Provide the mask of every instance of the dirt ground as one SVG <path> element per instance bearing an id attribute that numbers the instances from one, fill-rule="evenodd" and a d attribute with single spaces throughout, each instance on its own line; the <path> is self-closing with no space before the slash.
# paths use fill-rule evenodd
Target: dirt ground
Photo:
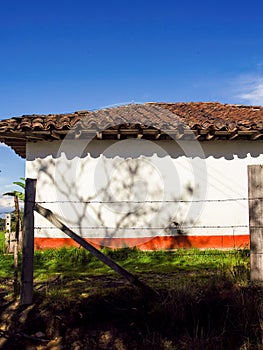
<path id="1" fill-rule="evenodd" d="M 0 329 L 0 349 L 36 349 L 40 350 L 45 349 L 116 349 L 120 350 L 129 349 L 136 349 L 139 347 L 137 330 L 133 327 L 130 316 L 134 317 L 138 311 L 135 307 L 123 304 L 123 298 L 127 298 L 129 293 L 133 293 L 133 287 L 127 287 L 125 282 L 116 281 L 101 277 L 101 281 L 96 277 L 98 283 L 104 283 L 104 287 L 107 292 L 102 295 L 91 295 L 85 292 L 78 295 L 73 295 L 72 298 L 60 296 L 59 290 L 53 289 L 53 295 L 46 297 L 46 291 L 36 290 L 34 297 L 34 304 L 27 306 L 21 306 L 18 301 L 14 301 L 7 293 L 6 286 L 12 287 L 11 281 L 5 281 L 5 291 L 0 293 L 0 316 L 1 320 Z M 119 305 L 116 304 L 118 293 L 123 296 L 119 298 Z M 132 341 L 136 333 L 136 342 Z M 111 302 L 111 293 L 113 297 Z"/>
<path id="2" fill-rule="evenodd" d="M 219 284 L 210 284 L 202 288 L 183 284 L 178 288 L 158 288 L 159 297 L 148 295 L 122 280 L 115 277 L 104 275 L 85 278 L 76 281 L 62 280 L 56 278 L 46 283 L 36 285 L 34 291 L 34 304 L 27 306 L 22 306 L 12 298 L 12 281 L 6 279 L 1 281 L 0 296 L 0 348 L 9 350 L 76 349 L 101 350 L 105 349 L 126 350 L 168 350 L 177 349 L 182 350 L 263 349 L 263 297 L 262 288 L 256 286 L 244 287 L 232 284 L 228 281 L 218 281 Z M 176 280 L 176 275 L 172 276 L 166 274 L 162 275 L 148 277 L 168 286 L 172 278 Z"/>

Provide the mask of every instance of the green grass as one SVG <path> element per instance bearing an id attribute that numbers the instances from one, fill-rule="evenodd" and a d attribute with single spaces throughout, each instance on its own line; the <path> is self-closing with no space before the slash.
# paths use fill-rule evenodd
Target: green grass
<path id="1" fill-rule="evenodd" d="M 2 279 L 2 306 L 0 318 L 5 319 L 5 311 L 12 329 L 17 329 L 28 334 L 34 334 L 39 330 L 44 332 L 48 338 L 60 343 L 49 345 L 59 348 L 118 349 L 149 349 L 153 350 L 192 349 L 201 350 L 240 349 L 262 349 L 263 335 L 261 329 L 263 322 L 263 295 L 261 287 L 249 281 L 249 250 L 201 250 L 193 249 L 187 250 L 143 252 L 135 249 L 103 250 L 108 256 L 160 293 L 157 299 L 149 297 L 139 289 L 134 287 L 88 252 L 80 248 L 63 248 L 35 251 L 34 268 L 34 303 L 29 312 L 25 309 L 14 306 L 14 314 L 11 319 L 9 306 L 12 299 L 13 256 L 0 253 L 0 282 Z M 10 349 L 26 349 L 28 345 L 23 339 L 13 346 L 10 338 Z"/>
<path id="2" fill-rule="evenodd" d="M 5 252 L 5 235 L 3 231 L 0 231 L 0 254 L 6 253 Z"/>
<path id="3" fill-rule="evenodd" d="M 210 250 L 202 251 L 194 249 L 190 250 L 162 251 L 145 252 L 134 249 L 123 248 L 125 249 L 115 250 L 104 249 L 103 252 L 111 258 L 129 271 L 138 274 L 152 273 L 157 274 L 171 274 L 180 272 L 187 273 L 205 274 L 209 271 L 215 273 L 223 273 L 234 274 L 238 271 L 243 271 L 248 270 L 249 264 L 249 256 L 248 251 L 239 250 L 233 251 L 225 251 Z M 48 250 L 35 252 L 35 278 L 43 278 L 48 271 L 49 274 L 58 273 L 67 276 L 89 274 L 95 275 L 110 274 L 116 274 L 111 269 L 94 257 L 88 252 L 82 249 L 74 248 L 64 248 L 56 250 L 52 249 Z"/>
<path id="4" fill-rule="evenodd" d="M 114 250 L 104 249 L 103 252 L 126 269 L 129 271 L 138 275 L 147 273 L 162 274 L 171 274 L 180 273 L 185 276 L 190 273 L 200 277 L 215 274 L 226 274 L 238 277 L 238 273 L 246 277 L 249 269 L 249 250 L 231 250 L 227 251 L 213 250 L 199 250 L 195 249 L 185 250 L 181 249 L 174 251 L 140 251 L 136 249 L 122 248 L 124 249 Z M 100 261 L 87 251 L 81 248 L 62 248 L 58 249 L 49 249 L 41 251 L 35 251 L 34 268 L 34 275 L 36 280 L 43 281 L 48 276 L 56 274 L 61 274 L 66 277 L 73 277 L 92 274 L 93 275 L 116 274 L 111 269 Z M 1 265 L 0 276 L 7 278 L 12 276 L 13 256 L 4 254 L 2 250 L 0 254 L 0 261 Z M 21 263 L 21 254 L 19 262 Z"/>
<path id="5" fill-rule="evenodd" d="M 120 265 L 136 276 L 143 282 L 156 290 L 165 288 L 169 289 L 178 287 L 186 289 L 201 288 L 207 284 L 230 281 L 246 286 L 249 282 L 249 252 L 245 250 L 235 250 L 227 251 L 190 249 L 192 250 L 158 251 L 147 252 L 125 248 L 118 250 L 105 249 L 102 251 Z M 94 293 L 102 288 L 129 284 L 126 280 L 85 250 L 81 248 L 62 248 L 60 249 L 51 249 L 40 251 L 35 251 L 34 266 L 34 281 L 36 288 L 45 289 L 47 295 L 55 297 L 59 294 L 68 298 L 73 292 L 80 295 Z M 13 277 L 13 256 L 8 254 L 0 253 L 0 282 Z M 21 253 L 19 259 L 19 271 L 21 271 Z M 60 283 L 56 283 L 58 276 Z"/>
<path id="6" fill-rule="evenodd" d="M 0 278 L 9 278 L 13 276 L 13 255 L 6 254 L 5 243 L 5 236 L 4 232 L 0 232 L 0 274 Z"/>

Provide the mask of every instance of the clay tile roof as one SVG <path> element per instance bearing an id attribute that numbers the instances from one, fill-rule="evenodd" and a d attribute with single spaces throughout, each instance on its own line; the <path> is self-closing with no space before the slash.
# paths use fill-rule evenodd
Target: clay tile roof
<path id="1" fill-rule="evenodd" d="M 229 104 L 223 104 L 216 102 L 162 103 L 152 102 L 143 104 L 131 104 L 94 111 L 80 111 L 69 114 L 31 115 L 26 115 L 4 120 L 0 120 L 0 141 L 5 143 L 10 146 L 21 156 L 25 158 L 25 148 L 26 142 L 35 142 L 39 140 L 46 140 L 63 139 L 69 130 L 74 130 L 78 131 L 78 135 L 92 131 L 95 136 L 97 131 L 109 135 L 124 135 L 129 132 L 141 133 L 145 137 L 152 137 L 154 129 L 158 131 L 160 136 L 165 137 L 164 134 L 174 133 L 182 137 L 188 137 L 190 132 L 200 139 L 215 140 L 219 138 L 230 139 L 246 137 L 252 140 L 263 138 L 263 106 L 249 106 Z M 205 138 L 209 133 L 209 137 Z"/>

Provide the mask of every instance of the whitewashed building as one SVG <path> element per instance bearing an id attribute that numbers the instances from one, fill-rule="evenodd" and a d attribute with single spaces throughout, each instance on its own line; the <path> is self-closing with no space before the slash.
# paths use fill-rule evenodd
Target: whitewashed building
<path id="1" fill-rule="evenodd" d="M 188 103 L 156 103 L 134 104 L 95 111 L 82 111 L 69 114 L 23 116 L 0 121 L 0 140 L 14 149 L 17 154 L 26 159 L 26 177 L 37 179 L 36 202 L 51 210 L 68 226 L 95 246 L 118 247 L 135 246 L 141 249 L 172 249 L 180 247 L 215 248 L 249 247 L 248 188 L 247 165 L 263 164 L 263 107 L 192 102 Z M 35 217 L 35 248 L 55 247 L 76 244 L 37 213 Z"/>

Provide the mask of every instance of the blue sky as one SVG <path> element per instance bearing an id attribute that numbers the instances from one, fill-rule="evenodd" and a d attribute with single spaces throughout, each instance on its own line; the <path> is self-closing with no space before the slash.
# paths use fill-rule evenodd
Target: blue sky
<path id="1" fill-rule="evenodd" d="M 170 101 L 217 101 L 225 103 L 237 103 L 263 105 L 263 1 L 166 1 L 120 1 L 116 0 L 100 1 L 74 0 L 52 1 L 10 0 L 0 2 L 0 118 L 37 113 L 59 113 L 87 109 L 94 109 L 123 102 Z M 0 193 L 6 190 L 11 183 L 24 175 L 24 162 L 7 148 L 0 146 Z"/>

